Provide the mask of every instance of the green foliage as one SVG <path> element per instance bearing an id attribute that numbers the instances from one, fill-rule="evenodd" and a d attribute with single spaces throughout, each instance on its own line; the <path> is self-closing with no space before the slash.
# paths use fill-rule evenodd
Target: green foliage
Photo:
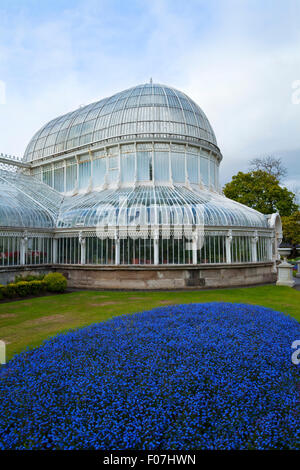
<path id="1" fill-rule="evenodd" d="M 59 293 L 64 292 L 67 286 L 67 281 L 65 277 L 60 273 L 48 273 L 44 278 L 47 288 L 48 291 L 53 292 L 57 292 Z"/>
<path id="2" fill-rule="evenodd" d="M 16 280 L 15 283 L 10 283 L 6 285 L 0 285 L 0 300 L 4 298 L 15 298 L 20 297 L 33 296 L 38 295 L 46 291 L 53 292 L 64 292 L 67 286 L 67 282 L 65 277 L 59 273 L 51 273 L 46 276 L 42 275 L 35 276 L 31 275 L 23 276 L 16 276 Z"/>
<path id="3" fill-rule="evenodd" d="M 43 280 L 34 280 L 29 282 L 30 286 L 31 284 L 31 295 L 36 295 L 45 292 L 47 287 L 46 282 Z"/>
<path id="4" fill-rule="evenodd" d="M 23 297 L 30 295 L 30 282 L 22 281 L 19 282 L 15 284 L 15 289 L 16 295 Z"/>
<path id="5" fill-rule="evenodd" d="M 224 188 L 224 192 L 225 196 L 236 201 L 252 208 L 264 214 L 270 214 L 278 211 L 281 216 L 289 216 L 298 210 L 298 206 L 295 202 L 295 194 L 290 191 L 286 188 L 280 186 L 278 180 L 273 176 L 264 171 L 259 170 L 246 173 L 240 172 L 236 175 L 232 177 L 232 181 L 226 184 Z"/>
<path id="6" fill-rule="evenodd" d="M 46 287 L 46 283 L 43 281 L 34 280 L 32 281 L 27 282 L 25 281 L 16 283 L 15 287 L 16 293 L 18 296 L 23 297 L 30 295 L 37 295 L 45 291 Z"/>
<path id="7" fill-rule="evenodd" d="M 12 283 L 10 283 L 5 286 L 2 286 L 1 288 L 1 292 L 3 296 L 9 298 L 13 298 L 17 296 L 16 289 L 16 284 Z"/>
<path id="8" fill-rule="evenodd" d="M 300 211 L 298 210 L 293 214 L 289 216 L 283 216 L 282 219 L 283 232 L 284 236 L 284 241 L 293 245 L 297 245 L 300 244 Z"/>
<path id="9" fill-rule="evenodd" d="M 46 285 L 45 281 L 41 280 L 36 280 L 32 281 L 20 281 L 16 283 L 11 283 L 5 286 L 0 285 L 0 292 L 2 296 L 7 298 L 24 297 L 31 295 L 38 295 L 46 290 Z"/>

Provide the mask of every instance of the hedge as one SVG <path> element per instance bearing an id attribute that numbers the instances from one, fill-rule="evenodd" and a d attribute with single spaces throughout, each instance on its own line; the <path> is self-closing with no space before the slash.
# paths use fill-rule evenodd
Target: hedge
<path id="1" fill-rule="evenodd" d="M 5 286 L 0 286 L 0 292 L 2 295 L 2 297 L 10 298 L 21 297 L 25 297 L 31 295 L 38 295 L 46 290 L 46 283 L 43 281 L 38 281 L 21 281 L 17 283 L 10 283 Z"/>
<path id="2" fill-rule="evenodd" d="M 6 285 L 0 285 L 0 300 L 4 298 L 10 298 L 23 297 L 35 295 L 38 295 L 45 292 L 45 291 L 61 293 L 65 291 L 67 284 L 66 278 L 60 273 L 50 273 L 41 280 L 19 280 L 14 283 L 10 283 Z"/>

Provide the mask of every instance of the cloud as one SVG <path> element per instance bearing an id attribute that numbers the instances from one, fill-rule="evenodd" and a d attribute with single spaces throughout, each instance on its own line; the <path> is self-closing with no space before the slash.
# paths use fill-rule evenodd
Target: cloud
<path id="1" fill-rule="evenodd" d="M 276 153 L 284 158 L 290 170 L 288 180 L 297 179 L 299 174 L 300 133 L 298 129 L 300 105 L 292 104 L 292 83 L 300 77 L 300 37 L 297 23 L 300 7 L 299 2 L 213 0 L 209 2 L 194 0 L 188 2 L 156 0 L 149 2 L 138 0 L 130 2 L 87 1 L 46 3 L 24 2 L 24 8 L 14 9 L 9 2 L 2 8 L 0 24 L 0 80 L 6 81 L 6 105 L 0 105 L 0 152 L 22 154 L 31 136 L 46 122 L 56 116 L 131 86 L 147 81 L 152 76 L 154 81 L 172 85 L 190 95 L 203 109 L 214 127 L 219 145 L 224 156 L 221 173 L 223 182 L 239 170 L 246 170 L 249 159 L 269 153 Z"/>

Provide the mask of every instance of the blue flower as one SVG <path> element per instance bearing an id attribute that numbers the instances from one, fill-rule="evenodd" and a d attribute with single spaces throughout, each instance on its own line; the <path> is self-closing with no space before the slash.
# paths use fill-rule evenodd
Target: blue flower
<path id="1" fill-rule="evenodd" d="M 228 303 L 207 303 L 171 306 L 131 315 L 123 316 L 49 339 L 40 347 L 16 356 L 0 371 L 0 449 L 185 449 L 300 449 L 299 396 L 300 369 L 291 362 L 291 343 L 300 337 L 300 325 L 293 319 L 283 314 L 263 307 Z"/>

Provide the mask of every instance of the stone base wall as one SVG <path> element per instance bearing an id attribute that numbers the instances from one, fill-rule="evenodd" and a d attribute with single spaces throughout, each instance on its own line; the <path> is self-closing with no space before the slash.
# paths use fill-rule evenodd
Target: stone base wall
<path id="1" fill-rule="evenodd" d="M 36 275 L 45 274 L 50 272 L 54 272 L 52 266 L 28 266 L 16 267 L 10 266 L 12 267 L 6 267 L 0 268 L 0 284 L 4 285 L 9 283 L 14 282 L 16 276 Z"/>
<path id="2" fill-rule="evenodd" d="M 225 265 L 193 266 L 188 265 L 180 266 L 123 266 L 119 267 L 71 266 L 54 266 L 55 271 L 63 273 L 67 278 L 69 287 L 80 288 L 132 290 L 171 289 L 197 289 L 223 287 L 246 286 L 276 282 L 276 275 L 273 271 L 273 263 L 250 263 L 252 264 Z"/>
<path id="3" fill-rule="evenodd" d="M 231 265 L 204 265 L 194 266 L 190 265 L 174 266 L 121 266 L 117 267 L 111 266 L 74 265 L 32 266 L 0 268 L 0 284 L 6 284 L 14 281 L 16 275 L 39 274 L 46 274 L 53 271 L 60 272 L 65 275 L 68 281 L 68 287 L 72 288 L 122 290 L 191 289 L 244 286 L 271 283 L 275 282 L 277 277 L 273 270 L 273 263 L 250 263 Z"/>

